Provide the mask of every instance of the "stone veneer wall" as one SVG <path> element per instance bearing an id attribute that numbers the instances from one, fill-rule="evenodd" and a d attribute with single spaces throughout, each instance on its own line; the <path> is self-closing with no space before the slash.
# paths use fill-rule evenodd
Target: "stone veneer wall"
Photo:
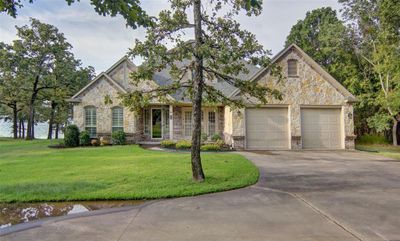
<path id="1" fill-rule="evenodd" d="M 272 104 L 288 106 L 290 115 L 291 149 L 302 149 L 301 130 L 301 107 L 314 106 L 321 106 L 322 108 L 331 107 L 342 108 L 342 114 L 344 130 L 343 142 L 346 149 L 354 149 L 354 133 L 353 110 L 352 103 L 347 103 L 344 96 L 340 93 L 327 81 L 309 65 L 305 61 L 296 51 L 292 51 L 281 58 L 278 64 L 284 72 L 284 79 L 280 81 L 266 73 L 258 78 L 258 82 L 271 88 L 279 90 L 283 96 L 283 100 L 269 98 L 269 104 Z M 232 132 L 224 135 L 232 135 L 227 141 L 232 141 L 235 148 L 242 149 L 245 147 L 245 109 L 240 109 L 231 112 L 232 124 Z M 295 77 L 286 77 L 287 62 L 290 58 L 298 60 L 298 71 L 299 75 Z M 256 103 L 257 99 L 251 99 L 250 103 Z"/>
<path id="2" fill-rule="evenodd" d="M 112 108 L 116 106 L 121 106 L 118 97 L 118 92 L 111 83 L 104 78 L 102 78 L 95 84 L 81 94 L 81 103 L 74 103 L 73 110 L 73 116 L 74 124 L 76 124 L 80 130 L 85 130 L 85 107 L 90 106 L 96 107 L 97 131 L 97 137 L 105 136 L 107 138 L 111 137 L 112 123 Z M 135 142 L 140 139 L 140 133 L 136 128 L 135 124 L 137 120 L 134 113 L 125 108 L 124 109 L 124 130 L 127 134 L 129 142 Z M 104 104 L 105 96 L 109 95 L 113 103 L 114 104 L 108 105 Z"/>

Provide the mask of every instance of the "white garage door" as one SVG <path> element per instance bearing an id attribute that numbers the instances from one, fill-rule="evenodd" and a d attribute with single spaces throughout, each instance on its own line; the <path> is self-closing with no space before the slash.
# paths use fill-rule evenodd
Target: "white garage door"
<path id="1" fill-rule="evenodd" d="M 250 108 L 246 110 L 246 149 L 260 150 L 289 149 L 288 127 L 288 108 Z"/>
<path id="2" fill-rule="evenodd" d="M 341 142 L 341 109 L 329 109 L 307 108 L 301 108 L 301 125 L 302 139 L 303 149 L 339 149 L 342 147 Z"/>

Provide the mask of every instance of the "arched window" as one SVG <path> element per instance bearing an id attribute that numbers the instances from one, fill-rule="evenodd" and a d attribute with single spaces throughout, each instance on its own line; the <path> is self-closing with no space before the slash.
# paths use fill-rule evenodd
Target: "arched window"
<path id="1" fill-rule="evenodd" d="M 85 107 L 85 130 L 89 132 L 90 137 L 94 138 L 95 137 L 96 137 L 97 130 L 96 125 L 96 108 L 91 106 L 87 107 Z"/>
<path id="2" fill-rule="evenodd" d="M 112 109 L 112 132 L 119 131 L 123 131 L 123 108 L 121 107 L 115 107 L 113 108 Z"/>
<path id="3" fill-rule="evenodd" d="M 293 77 L 298 76 L 297 60 L 293 59 L 291 59 L 287 61 L 288 69 L 287 68 L 288 75 L 289 77 Z"/>

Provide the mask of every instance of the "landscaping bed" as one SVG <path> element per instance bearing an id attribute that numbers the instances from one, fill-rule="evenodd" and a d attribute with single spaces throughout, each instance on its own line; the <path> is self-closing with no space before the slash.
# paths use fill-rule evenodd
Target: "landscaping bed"
<path id="1" fill-rule="evenodd" d="M 202 162 L 206 178 L 205 182 L 197 183 L 192 180 L 190 157 L 190 153 L 160 152 L 143 149 L 136 145 L 106 146 L 99 148 L 84 148 L 80 147 L 60 149 L 48 148 L 49 145 L 56 145 L 58 141 L 39 140 L 29 141 L 0 138 L 0 202 L 62 201 L 69 200 L 115 200 L 138 199 L 149 199 L 188 196 L 234 189 L 254 184 L 258 179 L 258 169 L 249 161 L 240 155 L 231 153 L 202 153 Z"/>

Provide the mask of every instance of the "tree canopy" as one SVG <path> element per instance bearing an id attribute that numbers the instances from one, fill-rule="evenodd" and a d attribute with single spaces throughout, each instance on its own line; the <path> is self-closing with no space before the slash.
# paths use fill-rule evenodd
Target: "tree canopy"
<path id="1" fill-rule="evenodd" d="M 400 26 L 399 22 L 400 14 L 398 0 L 381 0 L 377 1 L 355 0 L 339 0 L 344 6 L 344 14 L 353 33 L 353 40 L 356 54 L 357 54 L 361 68 L 363 77 L 361 86 L 365 88 L 362 95 L 363 101 L 376 109 L 376 111 L 368 120 L 369 125 L 380 131 L 387 130 L 392 126 L 393 142 L 397 146 L 397 126 L 400 119 Z"/>
<path id="2" fill-rule="evenodd" d="M 107 16 L 112 16 L 121 15 L 126 21 L 128 26 L 135 28 L 139 26 L 146 26 L 152 23 L 152 19 L 146 13 L 142 8 L 139 0 L 91 0 L 90 3 L 94 8 L 95 12 L 96 12 L 100 15 Z M 28 0 L 24 1 L 20 0 L 0 0 L 0 12 L 5 12 L 11 16 L 16 17 L 19 9 L 24 7 L 23 2 L 32 3 L 36 0 Z M 70 5 L 81 0 L 65 0 L 69 5 Z"/>
<path id="3" fill-rule="evenodd" d="M 34 128 L 35 120 L 50 121 L 50 128 L 52 128 L 52 124 L 57 120 L 56 124 L 62 124 L 67 122 L 68 114 L 68 107 L 66 100 L 87 83 L 92 77 L 94 71 L 92 67 L 83 67 L 80 61 L 76 59 L 70 51 L 72 47 L 66 40 L 63 34 L 59 32 L 57 28 L 51 25 L 43 23 L 35 19 L 31 19 L 31 26 L 16 27 L 18 38 L 10 45 L 0 42 L 0 91 L 2 98 L 0 104 L 7 106 L 12 109 L 12 114 L 9 118 L 13 120 L 14 137 L 17 137 L 18 120 L 27 121 L 27 139 L 34 139 Z M 9 115 L 8 111 L 0 114 Z"/>

